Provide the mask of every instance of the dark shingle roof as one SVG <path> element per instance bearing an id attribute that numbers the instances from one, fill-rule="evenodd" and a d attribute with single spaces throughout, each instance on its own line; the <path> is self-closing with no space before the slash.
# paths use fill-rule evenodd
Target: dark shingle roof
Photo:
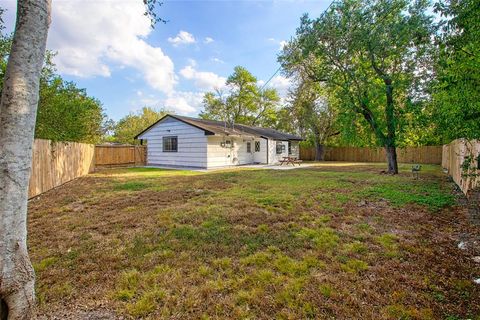
<path id="1" fill-rule="evenodd" d="M 136 136 L 136 138 L 167 117 L 171 117 L 178 120 L 203 130 L 210 135 L 250 135 L 277 140 L 295 140 L 299 141 L 303 140 L 301 137 L 279 131 L 274 129 L 243 125 L 241 124 L 236 124 L 233 128 L 225 125 L 225 123 L 221 121 L 200 119 L 196 118 L 174 115 L 168 114 L 160 119 L 155 123 L 147 128 Z"/>

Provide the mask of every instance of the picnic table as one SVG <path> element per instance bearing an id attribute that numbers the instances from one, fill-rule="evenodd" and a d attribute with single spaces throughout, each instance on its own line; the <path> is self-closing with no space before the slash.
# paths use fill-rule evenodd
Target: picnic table
<path id="1" fill-rule="evenodd" d="M 295 157 L 286 156 L 288 157 L 282 157 L 284 158 L 280 161 L 280 165 L 286 164 L 284 165 L 292 164 L 294 167 L 296 163 L 297 165 L 298 163 L 299 167 L 302 161 L 302 160 L 299 159 Z"/>

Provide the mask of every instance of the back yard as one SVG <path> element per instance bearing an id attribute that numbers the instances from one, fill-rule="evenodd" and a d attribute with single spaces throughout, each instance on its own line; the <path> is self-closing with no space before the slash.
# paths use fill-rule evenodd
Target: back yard
<path id="1" fill-rule="evenodd" d="M 303 169 L 284 171 L 241 169 L 206 173 L 152 169 L 126 169 L 108 170 L 81 178 L 32 200 L 29 204 L 29 246 L 37 277 L 38 312 L 41 316 L 65 318 L 138 318 L 201 319 L 252 318 L 303 319 L 307 318 L 372 319 L 480 319 L 480 287 L 472 281 L 480 276 L 480 267 L 472 259 L 473 251 L 457 249 L 458 239 L 467 233 L 479 236 L 479 228 L 468 224 L 466 209 L 458 204 L 451 184 L 438 166 L 424 166 L 419 180 L 412 180 L 406 165 L 397 177 L 378 174 L 384 165 L 331 163 Z"/>

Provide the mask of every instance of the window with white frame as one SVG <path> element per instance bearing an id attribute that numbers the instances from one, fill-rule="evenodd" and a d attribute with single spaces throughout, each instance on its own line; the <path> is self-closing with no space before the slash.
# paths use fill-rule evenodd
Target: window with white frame
<path id="1" fill-rule="evenodd" d="M 163 137 L 163 152 L 177 152 L 178 150 L 178 140 L 177 136 L 165 136 L 167 137 Z"/>

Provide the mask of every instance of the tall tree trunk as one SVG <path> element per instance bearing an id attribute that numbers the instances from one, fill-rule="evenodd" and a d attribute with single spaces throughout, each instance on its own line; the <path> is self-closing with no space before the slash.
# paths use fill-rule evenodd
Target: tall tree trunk
<path id="1" fill-rule="evenodd" d="M 28 188 L 31 166 L 35 121 L 39 95 L 39 86 L 40 74 L 43 63 L 50 17 L 51 4 L 49 0 L 19 0 L 17 6 L 17 16 L 14 37 L 5 76 L 0 105 L 0 262 L 0 312 L 2 319 L 28 319 L 32 318 L 35 299 L 34 290 L 34 272 L 27 251 L 27 210 Z"/>
<path id="2" fill-rule="evenodd" d="M 386 150 L 388 165 L 388 172 L 391 174 L 398 174 L 398 169 L 396 149 L 396 134 L 395 130 L 396 128 L 394 111 L 393 89 L 392 82 L 388 77 L 384 80 L 386 88 L 386 98 L 387 102 L 385 110 L 387 129 L 386 146 Z"/>
<path id="3" fill-rule="evenodd" d="M 325 149 L 323 144 L 318 141 L 315 141 L 315 147 L 316 151 L 315 156 L 315 161 L 323 161 L 324 159 Z"/>
<path id="4" fill-rule="evenodd" d="M 386 146 L 385 148 L 386 152 L 388 167 L 388 173 L 393 174 L 398 174 L 398 167 L 397 158 L 396 147 L 394 146 Z"/>

